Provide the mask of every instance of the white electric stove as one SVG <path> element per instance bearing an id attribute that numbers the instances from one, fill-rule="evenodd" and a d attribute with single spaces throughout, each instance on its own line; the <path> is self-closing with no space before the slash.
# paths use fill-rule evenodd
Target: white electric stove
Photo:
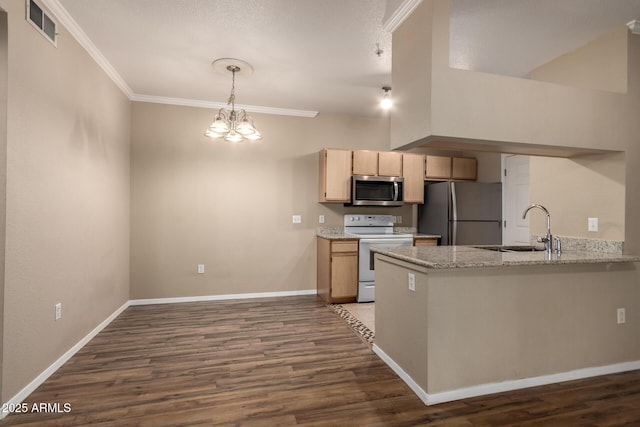
<path id="1" fill-rule="evenodd" d="M 405 233 L 395 233 L 393 229 L 393 215 L 348 214 L 344 216 L 344 230 L 346 234 L 359 238 L 359 257 L 358 280 L 359 284 L 357 302 L 370 302 L 375 301 L 375 273 L 373 267 L 373 255 L 370 250 L 371 247 L 392 248 L 406 246 L 412 246 L 413 242 L 413 235 Z"/>

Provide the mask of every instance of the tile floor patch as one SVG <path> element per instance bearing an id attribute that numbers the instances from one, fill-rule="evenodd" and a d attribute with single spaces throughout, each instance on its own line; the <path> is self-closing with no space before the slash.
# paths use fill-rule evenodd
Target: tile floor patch
<path id="1" fill-rule="evenodd" d="M 375 334 L 367 327 L 355 317 L 347 310 L 339 304 L 330 304 L 329 306 L 342 318 L 346 321 L 348 325 L 366 341 L 370 344 L 374 343 Z"/>

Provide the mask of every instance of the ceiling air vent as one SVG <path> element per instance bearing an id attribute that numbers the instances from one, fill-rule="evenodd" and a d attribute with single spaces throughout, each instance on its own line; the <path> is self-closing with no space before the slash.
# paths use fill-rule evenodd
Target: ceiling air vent
<path id="1" fill-rule="evenodd" d="M 27 12 L 27 20 L 43 35 L 55 46 L 57 46 L 56 41 L 56 24 L 43 10 L 34 0 L 27 0 L 26 4 Z"/>

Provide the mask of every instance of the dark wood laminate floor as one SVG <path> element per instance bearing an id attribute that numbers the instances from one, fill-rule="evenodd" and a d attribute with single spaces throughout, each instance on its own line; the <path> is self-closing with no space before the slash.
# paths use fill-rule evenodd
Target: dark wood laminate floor
<path id="1" fill-rule="evenodd" d="M 69 426 L 82 425 L 103 426 L 201 426 L 208 425 L 254 426 L 297 425 L 322 426 L 503 426 L 508 425 L 565 426 L 587 426 L 640 425 L 640 371 L 546 386 L 426 407 L 410 390 L 333 311 L 314 297 L 285 298 L 176 304 L 130 307 L 31 395 L 25 402 L 69 403 L 70 413 L 35 413 L 10 415 L 1 422 L 0 426 Z"/>

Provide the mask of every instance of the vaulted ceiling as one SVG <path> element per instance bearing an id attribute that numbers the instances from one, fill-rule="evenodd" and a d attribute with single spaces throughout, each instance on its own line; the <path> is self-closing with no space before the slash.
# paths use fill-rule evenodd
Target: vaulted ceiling
<path id="1" fill-rule="evenodd" d="M 376 103 L 383 95 L 382 87 L 391 83 L 391 35 L 382 25 L 396 6 L 404 7 L 414 0 L 347 0 L 46 0 L 55 3 L 67 12 L 137 99 L 166 99 L 225 103 L 229 94 L 232 75 L 215 72 L 210 63 L 217 58 L 230 57 L 247 61 L 255 68 L 251 77 L 239 76 L 236 83 L 237 104 L 285 109 L 291 112 L 342 113 L 373 116 L 382 115 Z M 452 0 L 451 63 L 456 67 L 525 77 L 530 69 L 614 29 L 640 16 L 640 0 Z"/>

